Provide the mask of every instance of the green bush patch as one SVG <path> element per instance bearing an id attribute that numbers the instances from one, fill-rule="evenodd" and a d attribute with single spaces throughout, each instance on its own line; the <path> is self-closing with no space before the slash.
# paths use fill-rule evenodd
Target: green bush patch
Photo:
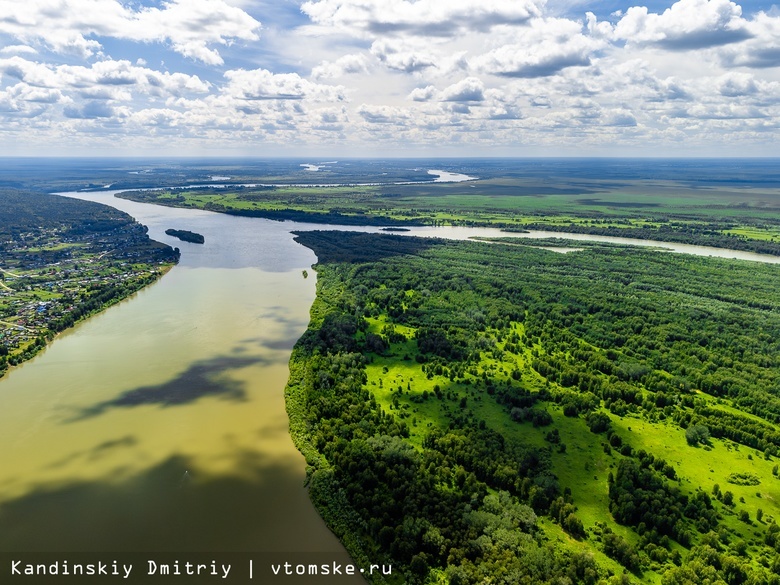
<path id="1" fill-rule="evenodd" d="M 752 486 L 759 485 L 761 482 L 759 478 L 754 474 L 744 472 L 746 473 L 734 473 L 730 474 L 727 478 L 727 482 L 732 484 L 744 486 Z"/>

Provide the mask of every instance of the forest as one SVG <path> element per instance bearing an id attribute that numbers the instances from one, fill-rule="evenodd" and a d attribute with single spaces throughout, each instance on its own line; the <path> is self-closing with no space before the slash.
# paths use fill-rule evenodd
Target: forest
<path id="1" fill-rule="evenodd" d="M 391 235 L 319 231 L 297 233 L 297 241 L 316 251 L 318 286 L 309 329 L 294 348 L 286 397 L 293 439 L 306 458 L 311 499 L 358 563 L 370 560 L 399 567 L 396 583 L 727 583 L 780 583 L 780 499 L 778 414 L 780 384 L 780 266 L 682 255 L 646 249 L 591 245 L 569 254 L 503 243 L 459 242 Z"/>
<path id="2" fill-rule="evenodd" d="M 113 208 L 74 199 L 66 199 L 52 195 L 21 190 L 9 189 L 0 189 L 0 195 L 3 204 L 0 208 L 0 238 L 7 246 L 9 241 L 20 239 L 25 234 L 36 228 L 44 230 L 56 229 L 67 236 L 106 231 L 134 223 L 131 217 Z"/>

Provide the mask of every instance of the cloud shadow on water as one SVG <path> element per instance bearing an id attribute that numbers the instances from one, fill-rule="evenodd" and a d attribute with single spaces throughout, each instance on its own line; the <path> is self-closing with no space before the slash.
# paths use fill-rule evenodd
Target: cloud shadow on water
<path id="1" fill-rule="evenodd" d="M 241 402 L 246 400 L 246 391 L 242 382 L 227 378 L 224 374 L 226 371 L 258 364 L 270 364 L 274 361 L 258 356 L 227 357 L 223 356 L 195 363 L 177 377 L 160 385 L 141 387 L 123 393 L 117 397 L 79 410 L 76 414 L 64 421 L 68 423 L 80 421 L 101 415 L 113 409 L 126 408 L 147 405 L 158 405 L 162 407 L 180 406 L 190 404 L 204 397 L 218 397 L 225 400 Z"/>
<path id="2" fill-rule="evenodd" d="M 213 476 L 198 470 L 192 460 L 181 456 L 172 456 L 153 466 L 117 481 L 110 477 L 98 480 L 78 480 L 35 487 L 20 497 L 0 502 L 0 551 L 49 551 L 63 553 L 77 551 L 294 551 L 339 550 L 338 546 L 307 500 L 301 474 L 295 468 L 261 454 L 247 451 L 235 454 L 236 474 Z"/>
<path id="3" fill-rule="evenodd" d="M 82 459 L 88 462 L 95 462 L 109 455 L 116 450 L 135 447 L 138 443 L 137 437 L 127 435 L 121 438 L 108 440 L 89 450 L 77 452 L 46 466 L 47 469 L 55 469 L 64 467 L 74 462 Z"/>

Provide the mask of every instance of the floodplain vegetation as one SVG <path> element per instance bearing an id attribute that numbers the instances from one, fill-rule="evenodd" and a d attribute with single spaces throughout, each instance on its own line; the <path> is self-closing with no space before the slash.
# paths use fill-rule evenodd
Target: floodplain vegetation
<path id="1" fill-rule="evenodd" d="M 179 207 L 196 208 L 244 216 L 328 224 L 401 226 L 422 225 L 495 226 L 511 231 L 536 230 L 583 233 L 702 245 L 780 255 L 780 209 L 775 188 L 759 188 L 749 181 L 732 187 L 691 185 L 692 177 L 673 181 L 654 181 L 626 180 L 619 183 L 603 180 L 542 177 L 533 180 L 494 174 L 483 179 L 455 183 L 296 185 L 285 184 L 248 187 L 236 185 L 221 187 L 187 187 L 125 192 L 117 196 L 137 201 Z M 471 173 L 485 171 L 477 167 Z"/>
<path id="2" fill-rule="evenodd" d="M 0 377 L 11 366 L 17 365 L 37 354 L 59 332 L 121 300 L 156 280 L 178 260 L 178 250 L 149 239 L 145 228 L 128 215 L 108 206 L 47 194 L 6 189 L 0 191 Z"/>
<path id="3" fill-rule="evenodd" d="M 394 583 L 504 584 L 635 583 L 738 585 L 780 583 L 780 290 L 778 265 L 673 254 L 647 249 L 594 245 L 565 254 L 518 244 L 441 241 L 392 235 L 319 231 L 298 233 L 297 240 L 317 253 L 318 290 L 309 329 L 294 348 L 286 399 L 293 439 L 306 458 L 311 499 L 358 563 L 392 563 Z"/>

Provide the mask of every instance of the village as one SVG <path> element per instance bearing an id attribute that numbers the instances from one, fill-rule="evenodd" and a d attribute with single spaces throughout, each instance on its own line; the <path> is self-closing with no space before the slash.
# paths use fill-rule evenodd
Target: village
<path id="1" fill-rule="evenodd" d="M 178 258 L 178 251 L 148 238 L 145 227 L 133 222 L 125 222 L 100 231 L 66 230 L 48 227 L 16 234 L 0 244 L 0 376 L 10 366 L 16 365 L 34 356 L 58 333 L 159 278 Z"/>

